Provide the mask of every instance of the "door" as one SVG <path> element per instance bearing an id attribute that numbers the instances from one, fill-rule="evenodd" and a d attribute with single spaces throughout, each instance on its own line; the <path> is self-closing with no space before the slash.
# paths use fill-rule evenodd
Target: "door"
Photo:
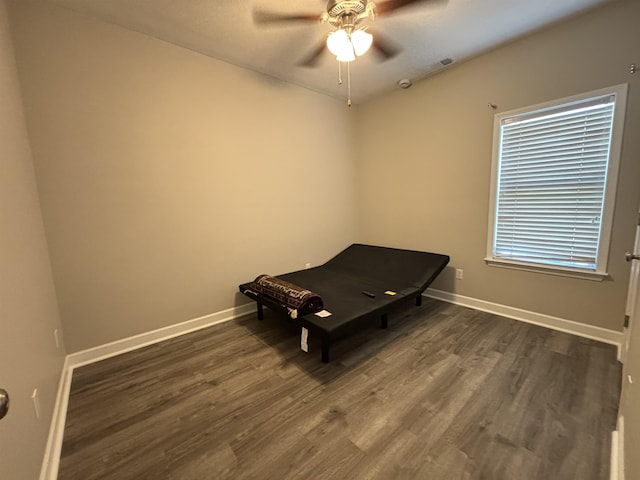
<path id="1" fill-rule="evenodd" d="M 627 302 L 625 312 L 626 316 L 625 321 L 625 328 L 621 353 L 621 362 L 626 363 L 630 339 L 631 325 L 632 318 L 637 317 L 640 313 L 636 305 L 638 300 L 640 285 L 640 261 L 633 257 L 640 254 L 640 211 L 638 214 L 638 224 L 636 228 L 636 235 L 634 248 L 633 252 L 626 252 L 626 260 L 632 263 L 631 268 L 629 286 L 627 298 Z"/>
<path id="2" fill-rule="evenodd" d="M 624 363 L 623 370 L 623 382 L 620 402 L 618 427 L 622 442 L 622 463 L 619 470 L 624 475 L 619 475 L 619 479 L 640 479 L 640 458 L 637 454 L 637 448 L 640 443 L 640 319 L 640 268 L 640 214 L 636 233 L 635 250 L 627 254 L 627 260 L 632 263 L 628 298 L 627 303 L 627 321 L 621 355 L 621 359 Z"/>

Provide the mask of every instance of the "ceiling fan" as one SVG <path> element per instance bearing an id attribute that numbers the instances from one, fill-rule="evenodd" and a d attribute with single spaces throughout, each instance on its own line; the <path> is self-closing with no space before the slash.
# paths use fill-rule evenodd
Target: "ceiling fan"
<path id="1" fill-rule="evenodd" d="M 326 11 L 321 14 L 285 14 L 256 9 L 252 12 L 255 24 L 279 24 L 293 22 L 324 22 L 329 24 L 335 29 L 328 34 L 327 38 L 310 52 L 298 65 L 308 67 L 314 67 L 326 47 L 336 58 L 340 62 L 350 62 L 362 55 L 372 47 L 384 60 L 392 58 L 400 52 L 399 48 L 387 40 L 378 32 L 372 32 L 367 23 L 374 20 L 376 16 L 386 16 L 399 9 L 414 4 L 446 4 L 449 0 L 388 0 L 378 3 L 366 0 L 328 0 Z"/>

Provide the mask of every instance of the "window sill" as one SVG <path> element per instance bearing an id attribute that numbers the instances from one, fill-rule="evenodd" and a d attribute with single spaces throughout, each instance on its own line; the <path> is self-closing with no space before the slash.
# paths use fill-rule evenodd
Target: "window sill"
<path id="1" fill-rule="evenodd" d="M 549 266 L 492 258 L 484 258 L 485 261 L 489 266 L 527 271 L 544 274 L 569 277 L 589 280 L 594 281 L 601 281 L 610 276 L 605 272 L 589 271 L 577 269 Z"/>

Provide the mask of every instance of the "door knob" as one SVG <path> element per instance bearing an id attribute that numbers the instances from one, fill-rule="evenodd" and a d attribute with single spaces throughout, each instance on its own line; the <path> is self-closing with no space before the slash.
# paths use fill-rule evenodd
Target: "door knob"
<path id="1" fill-rule="evenodd" d="M 9 407 L 9 397 L 8 393 L 4 390 L 0 388 L 0 419 L 5 418 L 3 417 L 7 414 Z"/>
<path id="2" fill-rule="evenodd" d="M 633 254 L 629 252 L 626 252 L 625 254 L 625 258 L 627 262 L 631 262 L 633 260 L 640 260 L 640 255 Z"/>

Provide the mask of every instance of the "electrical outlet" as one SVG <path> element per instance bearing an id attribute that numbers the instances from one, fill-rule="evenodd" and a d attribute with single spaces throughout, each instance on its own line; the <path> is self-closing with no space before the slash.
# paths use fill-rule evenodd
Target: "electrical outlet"
<path id="1" fill-rule="evenodd" d="M 36 419 L 40 420 L 40 402 L 39 393 L 37 388 L 35 388 L 31 396 L 33 403 L 34 412 Z"/>
<path id="2" fill-rule="evenodd" d="M 462 280 L 463 278 L 463 269 L 456 269 L 456 279 Z"/>

